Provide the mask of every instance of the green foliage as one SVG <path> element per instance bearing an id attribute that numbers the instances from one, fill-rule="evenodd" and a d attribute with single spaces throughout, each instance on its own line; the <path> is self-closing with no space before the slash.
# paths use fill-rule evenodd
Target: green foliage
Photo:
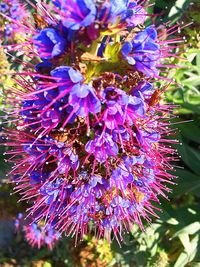
<path id="1" fill-rule="evenodd" d="M 200 115 L 200 50 L 191 48 L 186 52 L 181 55 L 184 59 L 181 63 L 180 61 L 181 68 L 171 72 L 171 77 L 175 77 L 176 83 L 172 85 L 170 89 L 166 94 L 168 101 L 180 105 L 180 108 L 176 108 L 176 112 L 180 114 L 189 114 Z"/>

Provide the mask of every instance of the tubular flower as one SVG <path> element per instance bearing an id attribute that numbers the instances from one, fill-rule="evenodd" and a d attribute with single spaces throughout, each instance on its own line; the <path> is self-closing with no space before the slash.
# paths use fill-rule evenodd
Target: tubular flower
<path id="1" fill-rule="evenodd" d="M 63 53 L 65 49 L 66 40 L 61 36 L 59 35 L 55 29 L 51 28 L 46 28 L 39 33 L 39 34 L 34 37 L 35 43 L 35 45 L 38 51 L 40 57 L 44 59 L 49 59 L 59 55 Z"/>
<path id="2" fill-rule="evenodd" d="M 119 242 L 123 239 L 123 229 L 130 231 L 134 222 L 143 228 L 141 217 L 150 222 L 152 215 L 157 217 L 153 202 L 159 202 L 159 196 L 166 197 L 166 192 L 170 192 L 166 185 L 174 178 L 168 171 L 172 169 L 170 161 L 177 160 L 176 153 L 172 147 L 166 144 L 178 142 L 167 137 L 174 134 L 168 127 L 172 106 L 160 102 L 162 88 L 158 90 L 154 78 L 168 80 L 165 74 L 165 69 L 171 67 L 162 62 L 173 52 L 174 43 L 181 41 L 177 38 L 167 37 L 172 28 L 166 29 L 166 41 L 161 35 L 156 25 L 137 27 L 138 24 L 145 24 L 147 10 L 136 1 L 107 1 L 77 0 L 65 1 L 57 0 L 48 5 L 40 3 L 38 10 L 39 22 L 32 26 L 31 36 L 27 40 L 30 45 L 25 49 L 22 43 L 21 48 L 27 56 L 32 58 L 31 62 L 24 62 L 23 72 L 14 74 L 20 77 L 15 79 L 22 89 L 16 88 L 8 89 L 7 104 L 14 109 L 10 114 L 13 119 L 13 128 L 5 131 L 5 144 L 14 148 L 6 153 L 15 165 L 10 173 L 11 179 L 16 185 L 15 190 L 21 193 L 22 199 L 32 204 L 27 213 L 33 219 L 28 231 L 37 233 L 38 241 L 32 241 L 32 245 L 46 242 L 42 233 L 48 230 L 48 225 L 53 225 L 55 231 L 75 236 L 76 241 L 88 233 L 92 225 L 98 238 L 107 238 L 110 242 L 112 233 Z M 44 221 L 44 231 L 39 231 L 37 226 Z M 28 239 L 32 240 L 31 234 L 28 234 Z"/>
<path id="3" fill-rule="evenodd" d="M 153 77 L 158 74 L 158 70 L 157 70 L 156 66 L 159 61 L 161 57 L 161 52 L 159 44 L 156 43 L 157 36 L 157 32 L 152 26 L 148 26 L 144 31 L 138 33 L 135 37 L 133 41 L 129 42 L 125 42 L 122 47 L 122 53 L 125 57 L 130 65 L 135 65 L 135 68 L 150 77 Z"/>
<path id="4" fill-rule="evenodd" d="M 96 8 L 94 2 L 91 0 L 57 0 L 59 1 L 54 1 L 54 4 L 61 9 L 60 13 L 61 15 L 61 19 L 64 26 L 73 30 L 78 30 L 79 28 L 88 26 L 94 22 L 96 14 Z"/>

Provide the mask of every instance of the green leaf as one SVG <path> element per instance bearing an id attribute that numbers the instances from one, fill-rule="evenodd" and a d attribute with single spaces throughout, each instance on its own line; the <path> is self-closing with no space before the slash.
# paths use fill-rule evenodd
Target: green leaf
<path id="1" fill-rule="evenodd" d="M 180 129 L 182 135 L 190 139 L 195 142 L 200 143 L 200 129 L 197 124 L 197 122 L 193 123 L 194 122 L 189 122 L 191 123 L 183 124 L 185 123 L 177 125 L 177 128 Z"/>
<path id="2" fill-rule="evenodd" d="M 181 156 L 182 159 L 188 167 L 198 175 L 200 172 L 200 151 L 197 150 L 192 148 L 184 142 L 184 138 L 183 140 L 179 135 L 180 141 L 182 141 L 182 145 L 178 146 L 177 147 L 178 151 Z"/>
<path id="3" fill-rule="evenodd" d="M 200 115 L 200 107 L 199 106 L 188 103 L 183 103 L 182 107 L 183 105 L 183 107 L 188 109 L 192 111 L 194 113 L 196 113 Z"/>
<path id="4" fill-rule="evenodd" d="M 182 195 L 186 193 L 191 193 L 198 197 L 200 197 L 200 176 L 196 175 L 191 172 L 185 170 L 181 170 L 177 169 L 175 174 L 178 176 L 177 183 L 178 184 L 177 186 L 173 188 L 174 195 L 178 195 L 178 196 Z"/>
<path id="5" fill-rule="evenodd" d="M 190 3 L 190 0 L 177 0 L 175 4 L 170 11 L 168 17 L 169 15 L 169 18 L 176 20 L 180 17 L 180 13 L 181 15 L 185 9 L 186 10 Z"/>
<path id="6" fill-rule="evenodd" d="M 199 239 L 199 236 L 198 235 L 194 237 L 190 243 L 190 248 L 188 252 L 188 253 L 185 251 L 181 253 L 176 262 L 174 266 L 175 267 L 183 267 L 187 265 L 185 264 L 187 264 L 193 260 L 197 252 L 198 243 Z"/>
<path id="7" fill-rule="evenodd" d="M 200 262 L 192 262 L 190 263 L 189 263 L 188 267 L 200 267 Z"/>
<path id="8" fill-rule="evenodd" d="M 192 235 L 198 232 L 199 230 L 200 232 L 200 222 L 196 222 L 192 223 L 189 225 L 183 228 L 179 231 L 174 234 L 172 238 L 174 238 L 180 235 L 186 234 L 188 235 Z"/>
<path id="9" fill-rule="evenodd" d="M 189 260 L 188 256 L 186 252 L 182 252 L 178 258 L 174 266 L 175 267 L 182 267 L 186 266 L 186 265 L 189 261 Z"/>
<path id="10" fill-rule="evenodd" d="M 112 44 L 107 44 L 105 49 L 104 56 L 106 58 L 111 62 L 118 62 L 119 60 L 119 53 L 121 49 L 121 44 L 119 43 L 116 43 Z"/>
<path id="11" fill-rule="evenodd" d="M 189 253 L 191 245 L 190 243 L 190 239 L 188 234 L 186 233 L 181 233 L 183 234 L 179 234 L 179 238 L 184 247 L 186 252 Z"/>

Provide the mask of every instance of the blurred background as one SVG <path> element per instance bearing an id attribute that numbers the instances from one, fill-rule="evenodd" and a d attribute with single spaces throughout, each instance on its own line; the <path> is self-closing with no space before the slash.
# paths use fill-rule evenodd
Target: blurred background
<path id="1" fill-rule="evenodd" d="M 4 160 L 3 154 L 7 148 L 0 148 L 0 265 L 4 267 L 18 266 L 49 267 L 53 266 L 80 267 L 159 267 L 200 267 L 200 169 L 200 0 L 193 1 L 183 0 L 158 0 L 152 2 L 156 5 L 149 7 L 150 11 L 163 16 L 155 18 L 157 26 L 161 23 L 161 17 L 164 22 L 169 20 L 176 23 L 184 24 L 193 23 L 180 31 L 180 35 L 186 40 L 186 47 L 181 49 L 181 56 L 184 60 L 170 57 L 169 61 L 182 66 L 182 68 L 172 70 L 169 74 L 178 84 L 171 84 L 166 92 L 164 101 L 177 104 L 177 108 L 173 111 L 178 117 L 172 120 L 172 127 L 177 128 L 177 137 L 181 144 L 176 147 L 181 158 L 176 164 L 175 174 L 178 178 L 172 192 L 169 196 L 169 200 L 161 200 L 162 212 L 159 219 L 153 219 L 152 225 L 145 225 L 147 231 L 141 232 L 136 225 L 130 234 L 124 236 L 124 243 L 121 248 L 114 242 L 110 245 L 105 241 L 99 241 L 91 236 L 86 236 L 83 242 L 74 247 L 74 240 L 65 237 L 56 244 L 51 252 L 46 246 L 39 249 L 31 247 L 25 239 L 22 231 L 16 231 L 16 217 L 26 209 L 23 203 L 18 202 L 19 198 L 17 194 L 12 195 L 12 185 L 8 185 L 6 175 L 11 167 Z M 10 57 L 5 55 L 3 50 L 0 46 L 0 74 L 4 74 L 9 70 L 17 69 L 20 65 Z M 1 76 L 0 81 L 1 96 L 3 95 L 4 87 L 13 84 L 9 77 Z M 4 18 L 0 16 L 0 26 L 3 31 Z M 20 40 L 21 36 L 15 36 L 15 42 Z M 1 97 L 0 104 L 3 110 L 4 104 Z M 8 36 L 0 41 L 6 43 Z M 18 59 L 23 56 L 20 52 L 17 55 Z"/>

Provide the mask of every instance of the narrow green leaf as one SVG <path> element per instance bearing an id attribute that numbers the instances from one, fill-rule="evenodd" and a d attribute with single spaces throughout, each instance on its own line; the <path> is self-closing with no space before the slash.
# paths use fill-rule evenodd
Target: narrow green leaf
<path id="1" fill-rule="evenodd" d="M 174 238 L 180 235 L 181 235 L 185 234 L 192 235 L 198 232 L 199 230 L 200 232 L 200 222 L 195 222 L 183 228 L 179 231 L 174 234 L 172 238 Z"/>
<path id="2" fill-rule="evenodd" d="M 178 196 L 183 195 L 186 193 L 191 193 L 198 197 L 200 197 L 200 176 L 196 175 L 191 172 L 185 170 L 181 170 L 177 169 L 176 171 L 176 175 L 178 176 L 177 182 L 178 186 L 173 188 L 174 195 Z"/>
<path id="3" fill-rule="evenodd" d="M 184 139 L 181 146 L 177 146 L 178 151 L 180 154 L 182 159 L 188 167 L 198 175 L 200 174 L 200 152 L 197 150 L 192 148 L 184 142 Z"/>
<path id="4" fill-rule="evenodd" d="M 186 252 L 189 254 L 191 246 L 190 241 L 189 235 L 186 233 L 181 233 L 183 234 L 179 234 L 179 238 L 184 247 Z"/>
<path id="5" fill-rule="evenodd" d="M 177 128 L 180 129 L 182 135 L 190 139 L 195 142 L 200 143 L 200 127 L 198 127 L 197 122 L 190 122 L 186 124 L 187 123 L 185 123 L 177 125 Z"/>

